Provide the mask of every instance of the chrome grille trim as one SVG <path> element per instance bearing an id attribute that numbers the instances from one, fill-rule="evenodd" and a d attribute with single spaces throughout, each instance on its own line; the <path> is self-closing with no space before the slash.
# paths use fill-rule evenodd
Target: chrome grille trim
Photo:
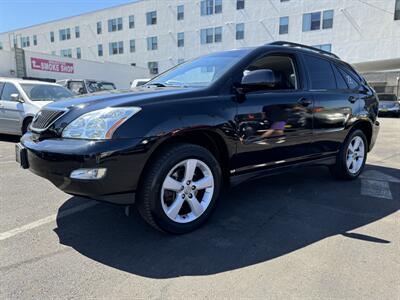
<path id="1" fill-rule="evenodd" d="M 65 114 L 67 113 L 67 110 L 61 109 L 41 109 L 35 116 L 31 124 L 30 129 L 35 132 L 42 132 L 46 130 L 55 122 Z"/>

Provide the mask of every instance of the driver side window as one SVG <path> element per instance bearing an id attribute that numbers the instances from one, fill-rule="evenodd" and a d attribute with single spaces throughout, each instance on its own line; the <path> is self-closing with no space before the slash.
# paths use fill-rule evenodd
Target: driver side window
<path id="1" fill-rule="evenodd" d="M 298 80 L 294 62 L 292 58 L 288 56 L 284 55 L 268 55 L 254 61 L 244 70 L 243 75 L 246 75 L 248 72 L 258 70 L 270 70 L 272 71 L 277 82 L 275 86 L 267 88 L 273 90 L 294 90 L 298 89 Z"/>

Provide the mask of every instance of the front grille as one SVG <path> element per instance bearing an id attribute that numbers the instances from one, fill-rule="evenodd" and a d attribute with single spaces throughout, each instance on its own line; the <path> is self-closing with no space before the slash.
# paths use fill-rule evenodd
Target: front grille
<path id="1" fill-rule="evenodd" d="M 35 132 L 35 130 L 39 131 L 47 129 L 53 122 L 63 114 L 65 113 L 65 111 L 59 110 L 55 110 L 43 109 L 36 114 L 33 120 L 31 127 Z"/>

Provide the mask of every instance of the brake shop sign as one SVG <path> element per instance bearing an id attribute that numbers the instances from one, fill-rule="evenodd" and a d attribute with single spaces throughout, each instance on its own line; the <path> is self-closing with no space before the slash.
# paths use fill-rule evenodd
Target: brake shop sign
<path id="1" fill-rule="evenodd" d="M 74 73 L 74 65 L 73 63 L 63 62 L 38 58 L 31 57 L 31 65 L 32 69 L 44 71 L 54 72 L 65 73 Z"/>

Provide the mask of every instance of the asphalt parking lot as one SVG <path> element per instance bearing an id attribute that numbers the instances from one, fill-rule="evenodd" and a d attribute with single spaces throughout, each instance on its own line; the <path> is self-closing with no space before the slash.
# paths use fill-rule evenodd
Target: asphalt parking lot
<path id="1" fill-rule="evenodd" d="M 20 168 L 14 161 L 14 144 L 18 139 L 0 135 L 0 299 L 106 298 L 110 299 L 157 298 L 220 298 L 387 299 L 400 299 L 400 119 L 381 119 L 381 131 L 375 148 L 369 155 L 366 168 L 361 178 L 351 182 L 334 181 L 325 167 L 309 168 L 245 183 L 225 193 L 210 221 L 200 230 L 184 236 L 163 235 L 150 228 L 133 212 L 131 217 L 124 216 L 124 208 L 70 196 L 56 189 L 51 183 Z"/>

